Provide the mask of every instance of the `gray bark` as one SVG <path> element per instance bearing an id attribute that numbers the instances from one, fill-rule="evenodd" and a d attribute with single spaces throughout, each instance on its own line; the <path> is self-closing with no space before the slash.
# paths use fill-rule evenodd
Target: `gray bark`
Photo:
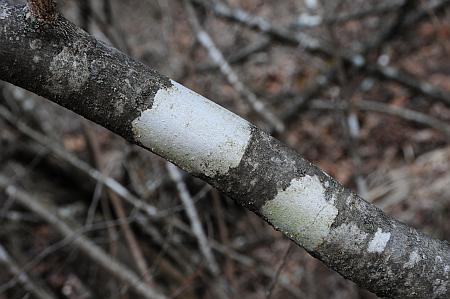
<path id="1" fill-rule="evenodd" d="M 433 239 L 412 228 L 389 217 L 380 210 L 362 199 L 285 145 L 254 126 L 250 126 L 250 138 L 238 165 L 223 172 L 200 171 L 189 167 L 175 152 L 155 150 L 157 153 L 190 171 L 228 195 L 241 205 L 253 211 L 334 270 L 363 287 L 381 296 L 396 298 L 450 298 L 450 246 L 448 242 Z M 23 6 L 12 7 L 0 0 L 0 79 L 24 88 L 59 104 L 111 130 L 132 142 L 142 145 L 133 128 L 133 122 L 144 111 L 150 111 L 158 91 L 169 91 L 173 83 L 166 77 L 120 52 L 98 41 L 60 16 L 53 24 L 46 24 L 27 16 L 28 10 Z"/>

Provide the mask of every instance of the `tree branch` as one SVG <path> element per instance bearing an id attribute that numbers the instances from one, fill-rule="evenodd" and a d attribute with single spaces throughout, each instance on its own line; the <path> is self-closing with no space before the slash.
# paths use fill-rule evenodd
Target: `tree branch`
<path id="1" fill-rule="evenodd" d="M 27 18 L 23 6 L 13 7 L 0 0 L 0 69 L 0 79 L 25 88 L 61 105 L 101 125 L 173 162 L 191 174 L 200 177 L 228 195 L 241 205 L 253 211 L 313 255 L 349 279 L 381 296 L 400 298 L 448 298 L 450 294 L 449 280 L 450 248 L 448 242 L 433 239 L 412 228 L 389 217 L 380 210 L 362 199 L 286 146 L 241 118 L 181 85 L 163 76 L 120 52 L 101 43 L 60 16 L 53 26 L 38 29 L 34 20 Z"/>

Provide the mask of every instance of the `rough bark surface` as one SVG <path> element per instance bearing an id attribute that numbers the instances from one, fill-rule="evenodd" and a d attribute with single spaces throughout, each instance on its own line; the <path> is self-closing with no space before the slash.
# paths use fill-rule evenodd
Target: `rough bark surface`
<path id="1" fill-rule="evenodd" d="M 144 146 L 207 181 L 245 207 L 253 211 L 327 265 L 361 286 L 381 296 L 397 298 L 450 298 L 450 247 L 448 242 L 433 239 L 387 216 L 380 210 L 343 187 L 335 180 L 282 143 L 229 112 L 117 51 L 99 42 L 60 16 L 52 26 L 27 17 L 27 7 L 10 7 L 0 0 L 0 78 L 45 97 L 117 133 L 130 141 Z M 205 144 L 211 143 L 202 126 L 195 126 L 195 122 L 203 122 L 201 115 L 178 110 L 172 105 L 164 106 L 165 100 L 182 103 L 188 101 L 204 107 L 208 113 L 216 113 L 220 121 L 229 120 L 230 128 L 224 129 L 223 141 L 215 139 L 218 149 L 231 155 L 215 155 Z M 154 146 L 152 136 L 161 137 L 150 126 L 160 119 L 156 112 L 161 114 L 167 128 L 176 132 L 182 122 L 184 132 L 193 136 L 170 136 L 169 150 Z M 206 149 L 204 157 L 192 156 L 193 146 Z M 241 135 L 238 141 L 232 134 L 226 135 L 228 131 Z M 219 161 L 222 157 L 233 156 L 227 161 Z M 186 130 L 185 126 L 192 126 L 192 131 Z M 180 142 L 193 143 L 180 146 Z"/>
<path id="2" fill-rule="evenodd" d="M 63 106 L 69 102 L 73 111 L 108 128 L 121 136 L 132 137 L 131 123 L 141 112 L 151 106 L 151 100 L 156 92 L 161 88 L 170 86 L 170 81 L 144 65 L 133 60 L 121 52 L 95 39 L 59 15 L 53 24 L 44 23 L 31 16 L 26 6 L 12 7 L 3 2 L 0 12 L 1 32 L 1 61 L 0 70 L 2 79 L 32 91 L 39 90 L 39 94 Z"/>

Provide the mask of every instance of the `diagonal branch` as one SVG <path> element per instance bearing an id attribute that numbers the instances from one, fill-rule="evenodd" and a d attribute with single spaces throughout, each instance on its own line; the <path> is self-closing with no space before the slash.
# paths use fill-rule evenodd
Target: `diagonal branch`
<path id="1" fill-rule="evenodd" d="M 434 239 L 386 215 L 380 210 L 343 187 L 335 180 L 291 149 L 241 118 L 118 51 L 102 44 L 60 16 L 54 25 L 37 29 L 36 21 L 26 17 L 27 11 L 21 6 L 13 7 L 0 0 L 0 65 L 0 78 L 45 97 L 115 132 L 130 141 L 148 149 L 174 163 L 191 174 L 200 177 L 228 195 L 241 205 L 253 211 L 313 255 L 349 279 L 379 295 L 397 298 L 448 298 L 450 294 L 449 282 L 450 248 L 448 242 Z"/>

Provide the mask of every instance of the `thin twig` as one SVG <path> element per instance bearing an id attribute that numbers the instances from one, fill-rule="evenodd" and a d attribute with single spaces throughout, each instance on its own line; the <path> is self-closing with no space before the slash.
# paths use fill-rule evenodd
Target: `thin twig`
<path id="1" fill-rule="evenodd" d="M 212 252 L 211 248 L 200 221 L 198 213 L 192 200 L 192 198 L 183 180 L 179 170 L 176 166 L 168 162 L 167 165 L 167 169 L 172 179 L 176 184 L 179 194 L 180 198 L 182 202 L 185 207 L 186 213 L 191 223 L 192 230 L 196 237 L 199 244 L 200 249 L 206 260 L 208 268 L 213 275 L 219 275 L 220 271 L 217 263 Z"/>
<path id="2" fill-rule="evenodd" d="M 212 239 L 210 243 L 212 249 L 226 257 L 227 257 L 248 268 L 256 268 L 265 276 L 273 280 L 275 276 L 272 268 L 261 265 L 256 261 L 252 258 L 248 256 L 238 252 L 232 248 L 224 245 Z M 293 286 L 289 283 L 283 280 L 279 281 L 279 282 L 283 288 L 294 296 L 300 298 L 305 297 L 305 294 L 299 289 Z M 172 222 L 177 228 L 186 233 L 194 237 L 194 235 L 191 229 L 181 221 L 177 219 Z M 139 221 L 139 217 L 137 220 Z"/>
<path id="3" fill-rule="evenodd" d="M 238 93 L 245 99 L 255 112 L 262 116 L 264 120 L 268 122 L 269 125 L 274 127 L 277 132 L 280 133 L 284 131 L 284 125 L 281 120 L 266 108 L 265 104 L 258 99 L 257 96 L 244 85 L 236 73 L 231 67 L 224 57 L 221 51 L 217 47 L 207 32 L 201 27 L 194 10 L 189 0 L 185 0 L 186 8 L 189 18 L 192 27 L 198 40 L 207 51 L 210 57 L 217 65 L 227 80 Z"/>
<path id="4" fill-rule="evenodd" d="M 253 54 L 261 52 L 265 50 L 269 47 L 271 43 L 270 39 L 264 38 L 260 40 L 236 51 L 232 53 L 227 57 L 225 59 L 230 65 L 233 64 L 241 63 L 249 59 Z M 220 69 L 220 66 L 215 63 L 205 63 L 200 65 L 196 67 L 197 71 L 204 72 Z"/>
<path id="5" fill-rule="evenodd" d="M 287 248 L 284 254 L 281 262 L 277 269 L 277 270 L 268 289 L 266 297 L 266 299 L 270 299 L 277 283 L 280 275 L 283 269 L 287 262 L 289 256 L 293 248 L 294 247 L 292 243 L 290 243 Z"/>
<path id="6" fill-rule="evenodd" d="M 381 113 L 383 113 L 395 116 L 424 125 L 431 127 L 443 133 L 448 136 L 450 136 L 450 126 L 448 123 L 439 120 L 423 113 L 408 109 L 407 108 L 397 107 L 378 102 L 362 100 L 355 103 L 356 106 L 361 110 L 371 111 Z M 325 100 L 315 100 L 310 103 L 310 107 L 316 109 L 325 109 L 329 110 L 340 109 L 346 109 L 344 104 L 340 104 Z"/>
<path id="7" fill-rule="evenodd" d="M 229 246 L 230 243 L 228 229 L 226 224 L 224 215 L 225 213 L 222 207 L 222 204 L 220 200 L 220 195 L 218 191 L 214 190 L 210 193 L 212 193 L 213 206 L 214 212 L 216 216 L 217 224 L 221 241 L 225 246 Z M 232 260 L 227 256 L 225 263 L 225 274 L 232 286 L 234 283 L 234 266 Z"/>
<path id="8" fill-rule="evenodd" d="M 79 169 L 87 174 L 93 179 L 100 182 L 124 199 L 136 208 L 144 212 L 151 217 L 155 217 L 160 216 L 156 208 L 146 203 L 142 200 L 133 195 L 130 191 L 117 181 L 110 177 L 106 177 L 99 171 L 95 169 L 85 162 L 63 149 L 55 142 L 48 137 L 30 128 L 26 124 L 19 120 L 3 106 L 0 106 L 0 117 L 6 120 L 24 134 L 36 142 L 48 149 L 57 156 L 63 159 L 76 168 Z"/>
<path id="9" fill-rule="evenodd" d="M 334 58 L 334 49 L 324 42 L 319 40 L 304 33 L 296 33 L 277 26 L 262 17 L 252 15 L 241 9 L 232 9 L 221 3 L 215 3 L 209 6 L 200 0 L 195 0 L 195 2 L 211 9 L 218 16 L 232 21 L 254 30 L 258 30 L 268 35 L 276 40 L 292 46 L 300 46 L 308 52 L 312 54 L 318 54 L 327 58 Z M 361 54 L 350 53 L 344 54 L 342 58 L 345 62 L 363 71 L 367 71 L 386 80 L 391 80 L 411 89 L 421 93 L 431 98 L 442 102 L 450 106 L 450 94 L 426 82 L 419 80 L 408 74 L 392 67 L 388 67 L 377 64 L 369 64 Z M 400 22 L 410 25 L 411 21 L 406 20 Z"/>
<path id="10" fill-rule="evenodd" d="M 353 11 L 346 13 L 339 14 L 334 16 L 330 16 L 318 19 L 318 21 L 313 24 L 302 22 L 300 17 L 297 22 L 294 26 L 299 28 L 310 27 L 314 27 L 322 25 L 336 25 L 336 24 L 348 22 L 353 20 L 357 20 L 365 18 L 369 16 L 386 14 L 394 11 L 400 7 L 403 4 L 404 0 L 396 0 L 392 1 L 384 1 L 384 3 L 378 4 L 360 9 L 356 11 Z"/>
<path id="11" fill-rule="evenodd" d="M 0 176 L 0 188 L 5 189 L 5 193 L 9 196 L 14 198 L 16 202 L 40 216 L 62 235 L 67 238 L 72 240 L 72 244 L 91 259 L 100 265 L 103 269 L 116 277 L 120 280 L 127 284 L 136 292 L 145 298 L 154 299 L 162 299 L 166 297 L 156 290 L 149 287 L 145 284 L 141 283 L 138 276 L 124 265 L 112 258 L 102 249 L 88 239 L 81 235 L 74 229 L 60 216 L 55 207 L 50 206 L 48 203 L 44 206 L 39 199 L 33 197 L 29 194 L 13 185 L 6 177 Z"/>
<path id="12" fill-rule="evenodd" d="M 53 299 L 57 297 L 52 294 L 47 290 L 41 287 L 35 282 L 31 278 L 25 271 L 21 271 L 20 267 L 17 264 L 9 254 L 4 246 L 0 245 L 0 264 L 4 264 L 11 274 L 17 277 L 19 282 L 24 286 L 25 290 L 33 294 L 36 298 L 41 299 Z"/>
<path id="13" fill-rule="evenodd" d="M 139 245 L 139 243 L 128 222 L 124 221 L 120 221 L 120 225 L 137 268 L 144 280 L 150 287 L 154 286 L 153 282 L 148 270 L 149 268 Z M 85 135 L 88 141 L 91 146 L 92 151 L 92 155 L 95 165 L 100 171 L 104 172 L 104 167 L 105 163 L 102 161 L 102 157 L 98 143 L 96 138 L 87 125 L 84 126 Z M 121 200 L 115 193 L 108 189 L 107 193 L 115 212 L 119 219 L 126 219 L 127 217 L 124 207 Z"/>

